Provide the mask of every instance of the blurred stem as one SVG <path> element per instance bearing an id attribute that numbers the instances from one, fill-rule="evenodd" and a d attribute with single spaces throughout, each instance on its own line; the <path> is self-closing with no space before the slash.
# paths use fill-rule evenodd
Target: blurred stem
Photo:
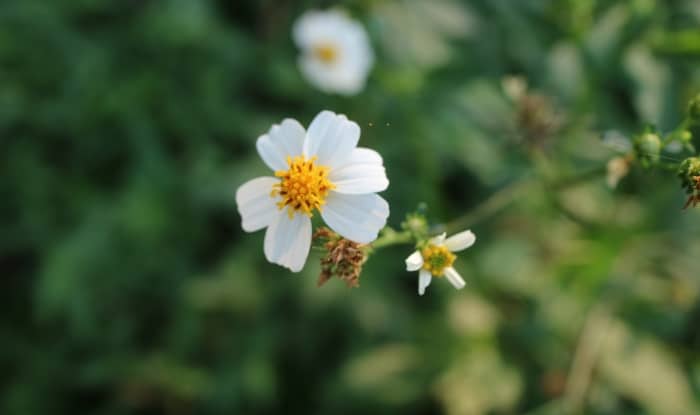
<path id="1" fill-rule="evenodd" d="M 525 180 L 513 183 L 496 192 L 485 201 L 468 212 L 444 225 L 437 227 L 436 233 L 443 232 L 454 233 L 468 228 L 480 222 L 497 213 L 511 203 L 530 192 L 536 189 L 540 182 L 535 178 L 531 178 Z M 605 166 L 603 166 L 555 181 L 545 186 L 550 190 L 559 190 L 602 177 L 606 172 Z"/>
<path id="2" fill-rule="evenodd" d="M 464 214 L 444 224 L 438 225 L 431 229 L 431 234 L 438 234 L 444 232 L 451 234 L 468 228 L 494 215 L 516 200 L 537 188 L 540 184 L 538 178 L 531 178 L 520 181 L 514 182 L 497 191 L 483 202 Z M 548 191 L 560 190 L 566 188 L 598 178 L 604 175 L 606 171 L 604 166 L 547 183 L 545 186 Z M 383 231 L 381 236 L 371 244 L 371 249 L 378 249 L 393 245 L 414 243 L 414 239 L 409 231 L 398 232 L 388 226 Z"/>
<path id="3" fill-rule="evenodd" d="M 610 314 L 606 303 L 598 302 L 589 313 L 580 336 L 579 343 L 576 350 L 567 382 L 566 390 L 563 398 L 566 408 L 565 413 L 572 414 L 582 413 L 588 389 L 591 382 L 596 364 L 611 323 Z"/>
<path id="4" fill-rule="evenodd" d="M 602 165 L 564 180 L 557 180 L 558 168 L 553 161 L 548 158 L 541 149 L 534 148 L 529 154 L 532 165 L 543 183 L 544 195 L 552 206 L 571 220 L 587 228 L 593 228 L 601 225 L 594 223 L 568 208 L 559 197 L 558 191 L 563 190 L 606 174 L 607 170 L 607 165 Z"/>
<path id="5" fill-rule="evenodd" d="M 446 232 L 453 233 L 466 229 L 477 223 L 482 221 L 495 214 L 526 193 L 533 188 L 536 184 L 535 180 L 531 179 L 513 183 L 503 188 L 492 195 L 481 204 L 463 215 L 445 224 L 436 227 L 436 233 Z"/>

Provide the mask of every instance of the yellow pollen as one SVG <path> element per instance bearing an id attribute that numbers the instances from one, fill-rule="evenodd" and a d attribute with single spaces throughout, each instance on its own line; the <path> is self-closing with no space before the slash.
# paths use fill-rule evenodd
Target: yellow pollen
<path id="1" fill-rule="evenodd" d="M 336 61 L 338 56 L 338 51 L 336 47 L 332 45 L 328 44 L 321 44 L 313 48 L 313 52 L 316 57 L 324 63 L 330 64 Z"/>
<path id="2" fill-rule="evenodd" d="M 431 272 L 433 276 L 439 277 L 443 275 L 445 268 L 452 266 L 456 256 L 443 245 L 428 245 L 420 251 L 424 260 L 424 263 L 422 268 Z"/>
<path id="3" fill-rule="evenodd" d="M 321 211 L 328 193 L 336 187 L 328 178 L 329 168 L 325 166 L 319 166 L 315 164 L 316 157 L 308 159 L 302 156 L 292 158 L 287 156 L 287 162 L 289 169 L 285 171 L 281 170 L 275 172 L 275 177 L 280 177 L 281 181 L 275 184 L 271 192 L 272 197 L 280 196 L 281 200 L 276 204 L 280 210 L 287 208 L 289 219 L 293 218 L 295 212 L 301 212 L 312 218 L 314 209 Z"/>

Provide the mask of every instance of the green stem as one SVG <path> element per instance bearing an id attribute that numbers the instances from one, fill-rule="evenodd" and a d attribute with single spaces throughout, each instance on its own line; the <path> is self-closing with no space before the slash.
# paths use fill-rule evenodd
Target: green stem
<path id="1" fill-rule="evenodd" d="M 397 232 L 391 228 L 388 227 L 383 230 L 382 235 L 371 244 L 372 249 L 378 249 L 393 245 L 404 244 L 408 244 L 414 241 L 409 231 L 405 231 Z"/>

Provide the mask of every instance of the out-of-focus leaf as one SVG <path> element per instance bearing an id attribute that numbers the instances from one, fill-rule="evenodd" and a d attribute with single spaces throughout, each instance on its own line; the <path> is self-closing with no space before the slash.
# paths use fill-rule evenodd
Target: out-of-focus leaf
<path id="1" fill-rule="evenodd" d="M 449 304 L 449 317 L 452 328 L 458 333 L 470 336 L 487 336 L 493 334 L 500 320 L 500 315 L 496 309 L 480 297 L 476 295 L 466 293 L 452 299 Z"/>
<path id="2" fill-rule="evenodd" d="M 394 2 L 379 2 L 375 11 L 375 15 L 381 26 L 382 43 L 385 49 L 394 60 L 401 64 L 429 68 L 445 63 L 449 58 L 452 52 L 449 42 L 453 39 L 463 37 L 471 31 L 475 23 L 475 19 L 468 11 L 464 5 L 453 0 L 435 0 L 428 2 L 420 0 L 401 0 Z"/>
<path id="3" fill-rule="evenodd" d="M 623 30 L 629 18 L 629 11 L 626 5 L 618 4 L 608 8 L 603 16 L 597 20 L 587 35 L 586 41 L 586 45 L 588 49 L 597 62 L 602 65 L 614 59 L 613 52 L 621 46 Z"/>
<path id="4" fill-rule="evenodd" d="M 375 398 L 382 399 L 393 402 L 399 402 L 409 400 L 412 392 L 420 385 L 414 381 L 418 379 L 412 379 L 409 373 L 417 368 L 424 357 L 420 356 L 417 349 L 407 344 L 388 344 L 365 353 L 349 361 L 343 370 L 343 378 L 348 387 L 359 392 L 371 392 Z"/>
<path id="5" fill-rule="evenodd" d="M 655 51 L 666 54 L 677 55 L 696 56 L 700 55 L 700 30 L 696 29 L 687 29 L 678 31 L 658 33 L 652 40 L 652 46 Z"/>
<path id="6" fill-rule="evenodd" d="M 454 362 L 448 370 L 444 373 L 436 384 L 434 389 L 448 415 L 479 415 L 497 412 L 506 412 L 511 411 L 518 399 L 523 385 L 517 371 L 505 363 L 498 354 L 491 350 L 473 349 L 465 356 Z"/>
<path id="7" fill-rule="evenodd" d="M 666 102 L 670 88 L 670 72 L 667 65 L 653 56 L 648 48 L 641 46 L 636 46 L 627 51 L 624 58 L 625 68 L 631 75 L 636 82 L 637 87 L 636 92 L 636 105 L 639 111 L 648 122 L 658 124 L 664 121 L 664 111 L 667 107 Z"/>
<path id="8" fill-rule="evenodd" d="M 695 401 L 683 371 L 668 349 L 653 339 L 635 334 L 620 321 L 611 324 L 602 347 L 600 365 L 601 375 L 621 393 L 641 403 L 652 413 L 665 413 L 683 415 L 697 414 L 700 409 Z"/>
<path id="9" fill-rule="evenodd" d="M 123 385 L 124 398 L 135 406 L 146 406 L 151 405 L 153 400 L 173 401 L 183 403 L 187 403 L 202 397 L 208 387 L 210 380 L 203 370 L 184 365 L 177 361 L 165 356 L 155 356 L 143 361 L 135 363 L 126 375 Z"/>

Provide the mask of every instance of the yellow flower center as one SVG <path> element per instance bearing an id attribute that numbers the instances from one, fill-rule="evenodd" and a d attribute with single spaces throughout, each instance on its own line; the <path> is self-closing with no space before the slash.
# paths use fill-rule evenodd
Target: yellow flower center
<path id="1" fill-rule="evenodd" d="M 328 180 L 329 167 L 321 166 L 315 164 L 316 157 L 308 159 L 302 156 L 292 158 L 287 156 L 287 162 L 289 169 L 285 171 L 281 170 L 275 172 L 275 177 L 280 177 L 281 181 L 273 186 L 271 196 L 276 197 L 280 195 L 281 199 L 277 204 L 280 210 L 287 207 L 289 218 L 293 218 L 295 212 L 301 212 L 311 217 L 314 209 L 321 210 L 329 191 L 335 188 L 334 184 Z"/>
<path id="2" fill-rule="evenodd" d="M 439 277 L 443 275 L 444 269 L 451 266 L 456 258 L 456 256 L 443 245 L 429 245 L 424 248 L 421 251 L 424 263 L 422 268 L 431 272 L 433 276 Z"/>
<path id="3" fill-rule="evenodd" d="M 334 45 L 326 44 L 321 44 L 314 47 L 313 50 L 313 54 L 321 61 L 326 64 L 330 64 L 336 61 L 339 55 L 338 50 Z"/>

